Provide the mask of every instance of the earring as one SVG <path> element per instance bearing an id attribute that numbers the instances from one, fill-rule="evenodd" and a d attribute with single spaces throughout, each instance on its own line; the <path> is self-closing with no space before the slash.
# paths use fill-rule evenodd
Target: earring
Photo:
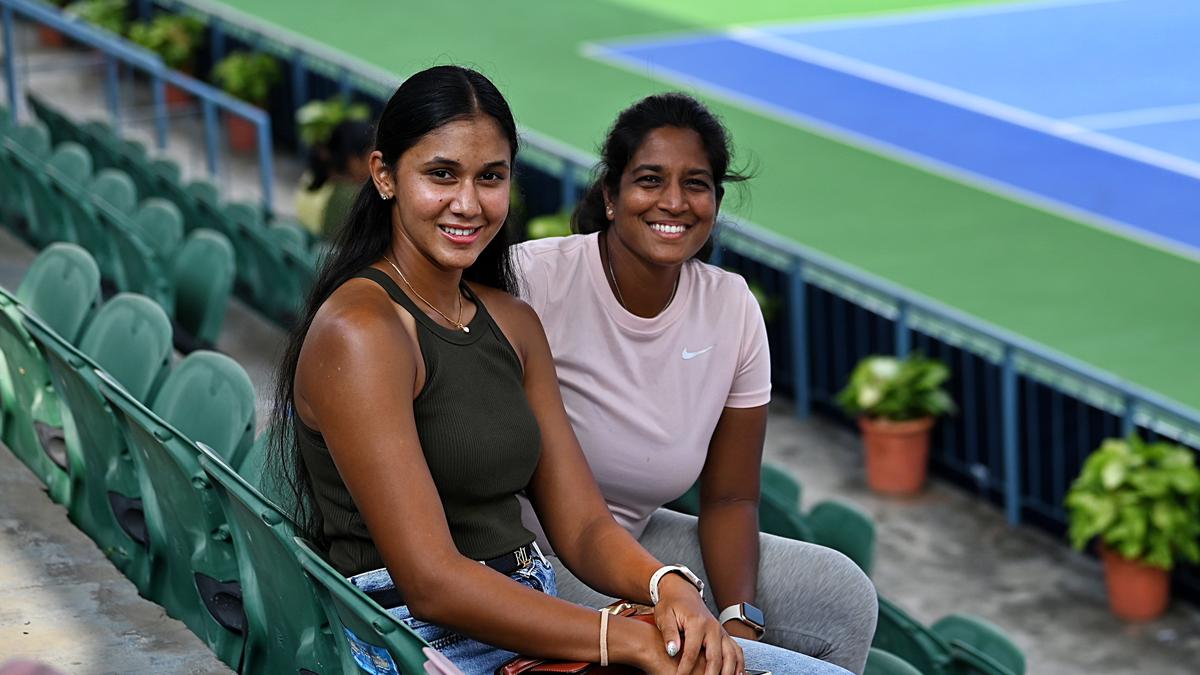
<path id="1" fill-rule="evenodd" d="M 606 207 L 606 214 L 609 219 L 612 219 L 614 216 L 614 210 L 611 205 Z"/>
<path id="2" fill-rule="evenodd" d="M 381 191 L 380 193 L 379 193 L 382 200 L 386 201 L 390 199 L 390 195 L 388 195 Z"/>

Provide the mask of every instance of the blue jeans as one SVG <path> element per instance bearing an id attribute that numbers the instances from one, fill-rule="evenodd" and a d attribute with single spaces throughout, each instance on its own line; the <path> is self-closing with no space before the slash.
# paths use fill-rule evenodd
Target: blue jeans
<path id="1" fill-rule="evenodd" d="M 516 654 L 478 641 L 449 629 L 414 618 L 406 605 L 387 610 L 391 616 L 403 623 L 451 661 L 467 675 L 492 675 L 499 666 L 514 658 Z M 347 636 L 360 669 L 373 675 L 400 675 L 397 667 L 387 654 L 367 644 L 347 629 Z M 533 589 L 553 596 L 557 594 L 554 569 L 541 557 L 537 556 L 524 567 L 511 574 L 510 578 Z M 383 590 L 394 587 L 386 568 L 382 568 L 350 578 L 351 583 L 365 592 Z"/>
<path id="2" fill-rule="evenodd" d="M 480 642 L 449 629 L 414 618 L 405 605 L 388 610 L 389 614 L 406 625 L 450 660 L 467 675 L 492 675 L 497 668 L 513 658 L 516 654 Z M 835 665 L 801 654 L 767 644 L 737 639 L 744 652 L 747 668 L 771 671 L 775 675 L 850 675 L 847 671 Z M 361 641 L 351 631 L 346 631 L 360 669 L 373 675 L 399 675 L 398 669 L 387 654 Z M 517 582 L 552 596 L 558 596 L 554 568 L 539 555 L 523 568 L 509 576 Z M 382 568 L 353 577 L 349 580 L 363 592 L 389 589 L 394 585 L 386 569 Z"/>

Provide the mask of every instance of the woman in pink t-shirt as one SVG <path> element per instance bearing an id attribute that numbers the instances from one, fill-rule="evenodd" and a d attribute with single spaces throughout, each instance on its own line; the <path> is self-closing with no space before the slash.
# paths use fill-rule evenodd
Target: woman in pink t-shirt
<path id="1" fill-rule="evenodd" d="M 714 591 L 706 598 L 730 635 L 769 642 L 862 672 L 876 623 L 877 605 L 873 584 L 851 561 L 831 549 L 759 533 L 757 523 L 760 468 L 770 394 L 769 350 L 761 311 L 742 277 L 705 263 L 726 183 L 743 179 L 731 170 L 728 134 L 719 120 L 698 101 L 680 93 L 646 97 L 620 114 L 604 145 L 598 177 L 573 214 L 574 236 L 528 242 L 514 248 L 524 297 L 539 314 L 550 342 L 566 411 L 613 515 L 651 552 L 665 559 L 680 560 L 702 575 Z M 600 607 L 611 600 L 583 585 L 555 560 L 562 598 Z M 660 508 L 681 495 L 700 478 L 702 507 L 699 519 Z M 536 518 L 526 503 L 525 523 L 540 534 Z"/>

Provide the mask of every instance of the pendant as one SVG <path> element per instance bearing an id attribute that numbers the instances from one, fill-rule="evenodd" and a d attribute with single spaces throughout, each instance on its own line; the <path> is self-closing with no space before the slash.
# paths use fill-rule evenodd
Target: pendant
<path id="1" fill-rule="evenodd" d="M 464 325 L 462 327 L 462 331 L 465 333 L 470 333 L 470 330 L 468 326 Z"/>

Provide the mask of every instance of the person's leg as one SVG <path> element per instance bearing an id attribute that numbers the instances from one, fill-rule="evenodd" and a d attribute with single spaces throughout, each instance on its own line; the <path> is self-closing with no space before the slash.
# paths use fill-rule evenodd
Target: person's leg
<path id="1" fill-rule="evenodd" d="M 774 645 L 735 638 L 743 650 L 747 672 L 755 670 L 767 671 L 774 675 L 848 675 L 847 671 L 838 665 Z"/>
<path id="2" fill-rule="evenodd" d="M 842 554 L 824 547 L 765 534 L 760 535 L 760 561 L 756 605 L 764 611 L 768 624 L 765 642 L 827 661 L 857 673 L 862 673 L 877 621 L 877 596 L 873 584 L 855 564 Z M 706 580 L 698 534 L 698 519 L 659 508 L 639 540 L 647 550 L 665 563 L 683 563 Z M 706 600 L 715 614 L 719 611 L 711 594 L 706 593 Z"/>

